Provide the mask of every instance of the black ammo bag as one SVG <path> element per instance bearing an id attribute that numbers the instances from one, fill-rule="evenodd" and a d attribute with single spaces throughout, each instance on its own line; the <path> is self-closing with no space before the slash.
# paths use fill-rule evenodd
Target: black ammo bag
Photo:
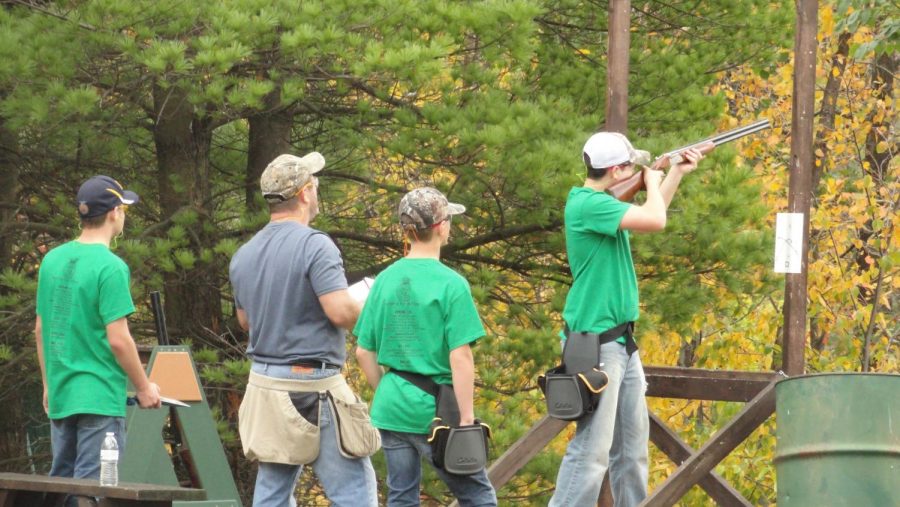
<path id="1" fill-rule="evenodd" d="M 460 416 L 458 405 L 452 385 L 438 384 L 425 375 L 392 369 L 390 372 L 398 375 L 435 397 L 436 413 L 430 427 L 428 439 L 432 452 L 432 463 L 437 467 L 455 475 L 469 475 L 480 472 L 487 465 L 488 443 L 490 436 L 490 427 L 476 420 L 474 425 L 459 426 Z"/>
<path id="2" fill-rule="evenodd" d="M 608 382 L 608 375 L 596 366 L 589 371 L 572 374 L 562 373 L 566 366 L 560 365 L 539 376 L 538 383 L 545 396 L 549 415 L 555 418 L 568 421 L 577 420 L 594 411 L 599 401 L 600 393 L 605 389 Z"/>
<path id="3" fill-rule="evenodd" d="M 592 333 L 570 332 L 566 326 L 567 339 L 563 353 L 563 363 L 538 377 L 538 383 L 545 396 L 548 412 L 551 417 L 567 421 L 577 420 L 593 412 L 599 402 L 600 395 L 608 383 L 608 375 L 600 369 L 600 347 L 604 344 L 616 340 L 622 336 L 626 336 L 626 348 L 631 355 L 637 348 L 632 337 L 633 322 L 628 322 L 601 333 Z"/>

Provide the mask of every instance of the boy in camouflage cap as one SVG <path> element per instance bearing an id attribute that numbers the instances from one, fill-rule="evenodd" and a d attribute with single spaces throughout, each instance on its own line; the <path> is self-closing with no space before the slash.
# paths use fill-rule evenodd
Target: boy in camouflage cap
<path id="1" fill-rule="evenodd" d="M 464 213 L 466 209 L 463 205 L 449 202 L 441 192 L 433 188 L 427 187 L 422 187 L 409 192 L 401 200 L 398 211 L 400 223 L 404 230 L 414 229 L 418 231 L 424 231 L 445 220 L 449 220 L 450 216 Z"/>
<path id="2" fill-rule="evenodd" d="M 465 212 L 465 206 L 452 203 L 438 190 L 426 187 L 413 190 L 402 198 L 398 211 L 404 234 L 411 244 L 408 254 L 384 270 L 376 279 L 354 330 L 358 338 L 357 358 L 370 385 L 376 390 L 371 409 L 372 424 L 380 430 L 388 469 L 388 505 L 418 505 L 421 476 L 421 457 L 431 462 L 431 449 L 427 440 L 429 425 L 435 414 L 435 398 L 392 371 L 404 371 L 427 376 L 437 383 L 453 385 L 460 412 L 460 426 L 475 424 L 473 404 L 474 380 L 474 364 L 471 345 L 485 333 L 473 301 L 468 281 L 440 262 L 440 249 L 449 241 L 451 216 Z M 463 506 L 496 506 L 496 495 L 484 469 L 473 475 L 455 475 L 438 468 L 438 474 Z M 380 366 L 387 366 L 391 370 L 386 375 Z"/>

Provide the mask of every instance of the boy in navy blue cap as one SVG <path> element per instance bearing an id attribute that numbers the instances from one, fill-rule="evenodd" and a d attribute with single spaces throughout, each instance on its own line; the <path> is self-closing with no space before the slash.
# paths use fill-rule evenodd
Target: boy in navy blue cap
<path id="1" fill-rule="evenodd" d="M 87 219 L 96 219 L 102 215 L 106 215 L 112 210 L 118 207 L 125 206 L 122 211 L 139 200 L 139 196 L 133 191 L 126 190 L 115 180 L 109 176 L 97 175 L 84 182 L 79 189 L 76 199 L 78 204 L 78 212 L 83 222 Z M 103 224 L 101 220 L 94 220 L 90 225 L 95 227 Z M 121 233 L 121 226 L 116 233 Z M 124 213 L 122 223 L 124 225 Z"/>
<path id="2" fill-rule="evenodd" d="M 94 176 L 83 183 L 78 192 L 76 204 L 81 221 L 81 232 L 78 238 L 52 249 L 43 259 L 39 272 L 35 332 L 38 357 L 43 381 L 43 405 L 51 421 L 52 476 L 83 478 L 99 478 L 100 447 L 106 432 L 114 432 L 121 452 L 125 444 L 124 422 L 126 399 L 126 376 L 135 385 L 139 405 L 143 408 L 160 407 L 159 388 L 147 378 L 128 327 L 127 316 L 135 311 L 129 288 L 130 271 L 124 261 L 109 250 L 110 240 L 123 231 L 126 207 L 139 201 L 136 193 L 126 190 L 115 180 L 107 176 Z"/>

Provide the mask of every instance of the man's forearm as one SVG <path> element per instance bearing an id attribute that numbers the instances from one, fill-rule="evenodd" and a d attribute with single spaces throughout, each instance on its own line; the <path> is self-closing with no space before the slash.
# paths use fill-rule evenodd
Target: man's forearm
<path id="1" fill-rule="evenodd" d="M 319 296 L 319 300 L 324 312 L 331 323 L 337 327 L 349 330 L 354 329 L 361 310 L 361 304 L 351 297 L 347 289 L 341 289 Z"/>

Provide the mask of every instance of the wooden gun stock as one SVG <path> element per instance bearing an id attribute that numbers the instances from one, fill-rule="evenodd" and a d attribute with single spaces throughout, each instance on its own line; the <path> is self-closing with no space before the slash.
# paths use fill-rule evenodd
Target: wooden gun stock
<path id="1" fill-rule="evenodd" d="M 764 119 L 711 137 L 679 148 L 663 154 L 654 161 L 650 168 L 657 170 L 663 170 L 683 161 L 682 152 L 688 149 L 694 148 L 706 155 L 718 146 L 771 127 L 770 120 Z M 631 202 L 638 192 L 645 189 L 642 169 L 629 178 L 613 185 L 607 189 L 608 193 L 617 199 L 624 202 Z"/>

